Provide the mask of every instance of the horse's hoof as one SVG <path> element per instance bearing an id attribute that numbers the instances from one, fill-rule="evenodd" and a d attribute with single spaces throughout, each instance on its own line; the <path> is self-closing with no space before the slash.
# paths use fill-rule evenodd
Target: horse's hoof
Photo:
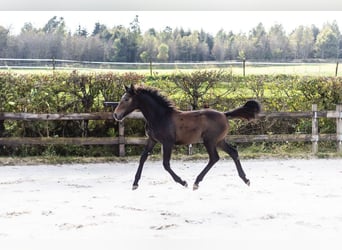
<path id="1" fill-rule="evenodd" d="M 186 189 L 188 186 L 188 185 L 186 181 L 184 181 L 183 185 Z"/>
<path id="2" fill-rule="evenodd" d="M 132 190 L 134 190 L 138 189 L 138 185 L 133 185 L 132 188 Z"/>
<path id="3" fill-rule="evenodd" d="M 193 187 L 193 191 L 197 190 L 199 187 L 199 185 L 198 184 L 194 184 Z"/>
<path id="4" fill-rule="evenodd" d="M 250 186 L 250 180 L 247 179 L 245 183 L 249 186 Z"/>

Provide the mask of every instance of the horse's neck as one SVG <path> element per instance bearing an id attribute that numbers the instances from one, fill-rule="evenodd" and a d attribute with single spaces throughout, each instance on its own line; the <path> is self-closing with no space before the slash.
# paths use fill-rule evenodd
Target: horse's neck
<path id="1" fill-rule="evenodd" d="M 163 120 L 167 119 L 168 112 L 168 108 L 159 105 L 153 98 L 148 97 L 146 98 L 142 98 L 139 109 L 143 114 L 148 123 L 154 126 L 155 126 L 163 122 Z"/>

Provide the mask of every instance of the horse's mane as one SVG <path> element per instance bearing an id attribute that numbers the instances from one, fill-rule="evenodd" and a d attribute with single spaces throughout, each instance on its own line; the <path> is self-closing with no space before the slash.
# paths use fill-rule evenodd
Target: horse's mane
<path id="1" fill-rule="evenodd" d="M 140 86 L 136 88 L 136 93 L 139 94 L 146 95 L 150 97 L 156 101 L 159 105 L 166 108 L 171 111 L 175 110 L 176 108 L 173 102 L 166 97 L 161 94 L 157 89 L 150 87 L 144 87 Z"/>

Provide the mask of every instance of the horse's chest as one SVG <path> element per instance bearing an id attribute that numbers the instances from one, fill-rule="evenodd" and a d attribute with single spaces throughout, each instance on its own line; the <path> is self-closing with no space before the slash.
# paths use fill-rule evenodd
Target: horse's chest
<path id="1" fill-rule="evenodd" d="M 172 126 L 165 124 L 163 125 L 162 123 L 157 126 L 154 126 L 150 124 L 146 124 L 145 131 L 146 129 L 146 134 L 151 138 L 155 140 L 160 142 L 174 140 L 174 134 Z M 160 126 L 161 125 L 163 126 Z"/>

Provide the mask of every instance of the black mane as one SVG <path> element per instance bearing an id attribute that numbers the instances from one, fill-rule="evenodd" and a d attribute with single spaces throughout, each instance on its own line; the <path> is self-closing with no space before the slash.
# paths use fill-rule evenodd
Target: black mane
<path id="1" fill-rule="evenodd" d="M 159 105 L 166 108 L 171 111 L 175 110 L 176 109 L 174 103 L 166 97 L 160 94 L 160 92 L 156 89 L 149 87 L 139 87 L 136 89 L 136 93 L 142 95 L 146 95 L 150 97 L 156 101 Z"/>

